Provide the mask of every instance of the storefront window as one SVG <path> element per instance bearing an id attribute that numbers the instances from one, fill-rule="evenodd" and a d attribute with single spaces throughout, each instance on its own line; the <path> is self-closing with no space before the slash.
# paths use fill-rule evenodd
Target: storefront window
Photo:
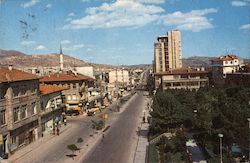
<path id="1" fill-rule="evenodd" d="M 5 110 L 1 111 L 0 112 L 0 126 L 5 124 L 6 123 L 5 120 Z"/>

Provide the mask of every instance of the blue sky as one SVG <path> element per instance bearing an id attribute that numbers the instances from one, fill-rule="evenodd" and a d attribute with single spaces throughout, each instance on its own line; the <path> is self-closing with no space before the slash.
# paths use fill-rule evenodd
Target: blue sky
<path id="1" fill-rule="evenodd" d="M 186 58 L 192 56 L 218 56 L 233 53 L 241 57 L 250 58 L 250 0 L 110 0 L 112 1 L 104 0 L 0 0 L 0 48 L 7 50 L 16 50 L 24 52 L 28 54 L 38 54 L 59 53 L 60 42 L 61 43 L 65 54 L 90 62 L 119 65 L 124 64 L 129 64 L 152 63 L 154 46 L 157 36 L 165 34 L 169 30 L 179 29 L 182 34 L 182 43 L 183 57 Z"/>

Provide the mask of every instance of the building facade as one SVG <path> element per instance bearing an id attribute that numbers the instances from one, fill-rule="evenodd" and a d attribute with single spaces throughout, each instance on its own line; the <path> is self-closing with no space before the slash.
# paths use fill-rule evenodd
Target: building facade
<path id="1" fill-rule="evenodd" d="M 0 67 L 0 131 L 0 137 L 3 141 L 0 141 L 0 156 L 11 153 L 17 149 L 22 146 L 30 143 L 37 139 L 38 139 L 40 133 L 39 122 L 40 101 L 39 96 L 39 80 L 37 76 L 30 74 L 14 69 L 10 66 L 9 68 L 5 67 Z"/>
<path id="2" fill-rule="evenodd" d="M 180 31 L 176 30 L 172 31 L 167 32 L 167 35 L 157 37 L 157 42 L 154 43 L 154 73 L 157 73 L 167 71 L 171 69 L 181 68 L 182 66 L 182 59 L 181 40 L 181 35 Z"/>
<path id="3" fill-rule="evenodd" d="M 41 122 L 42 134 L 44 135 L 49 133 L 53 133 L 55 130 L 56 126 L 58 122 L 62 121 L 62 114 L 64 106 L 62 99 L 62 91 L 66 89 L 63 87 L 53 86 L 44 84 L 40 84 L 40 95 L 41 93 L 40 99 L 41 109 L 40 114 Z"/>
<path id="4" fill-rule="evenodd" d="M 231 74 L 236 72 L 239 71 L 240 67 L 240 62 L 238 57 L 234 55 L 225 55 L 227 56 L 222 56 L 214 59 L 210 62 L 212 62 L 212 75 L 213 83 L 216 85 L 221 85 L 225 84 L 225 79 L 227 76 L 227 74 Z"/>
<path id="5" fill-rule="evenodd" d="M 197 90 L 202 87 L 209 85 L 209 72 L 207 71 L 203 68 L 178 68 L 180 69 L 176 69 L 160 73 L 156 73 L 155 76 L 156 77 L 159 79 L 157 83 L 155 83 L 155 87 L 163 90 L 172 89 L 180 89 Z"/>
<path id="6" fill-rule="evenodd" d="M 118 83 L 126 85 L 128 85 L 130 81 L 129 78 L 129 74 L 128 70 L 121 69 L 119 70 L 115 70 L 111 71 L 108 73 L 109 83 Z"/>
<path id="7" fill-rule="evenodd" d="M 69 72 L 65 73 L 59 73 L 47 76 L 42 77 L 39 81 L 43 84 L 58 86 L 67 88 L 67 90 L 63 90 L 62 93 L 63 101 L 65 105 L 67 110 L 78 110 L 81 114 L 83 111 L 84 106 L 88 101 L 88 89 L 92 87 L 94 87 L 94 79 L 83 75 L 71 73 L 72 72 Z"/>

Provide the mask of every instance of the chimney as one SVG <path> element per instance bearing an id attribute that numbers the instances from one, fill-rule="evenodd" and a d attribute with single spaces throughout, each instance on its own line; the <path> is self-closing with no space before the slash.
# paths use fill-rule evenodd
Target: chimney
<path id="1" fill-rule="evenodd" d="M 13 65 L 9 65 L 8 67 L 9 71 L 12 71 L 13 67 Z"/>

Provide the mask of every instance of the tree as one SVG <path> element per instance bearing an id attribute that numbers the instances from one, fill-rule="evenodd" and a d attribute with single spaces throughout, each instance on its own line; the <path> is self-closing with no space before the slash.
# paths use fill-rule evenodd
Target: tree
<path id="1" fill-rule="evenodd" d="M 171 92 L 158 92 L 155 96 L 153 104 L 153 111 L 150 113 L 152 117 L 151 129 L 156 132 L 161 132 L 167 129 L 178 126 L 179 125 L 185 120 L 185 115 L 180 103 L 177 101 Z"/>

